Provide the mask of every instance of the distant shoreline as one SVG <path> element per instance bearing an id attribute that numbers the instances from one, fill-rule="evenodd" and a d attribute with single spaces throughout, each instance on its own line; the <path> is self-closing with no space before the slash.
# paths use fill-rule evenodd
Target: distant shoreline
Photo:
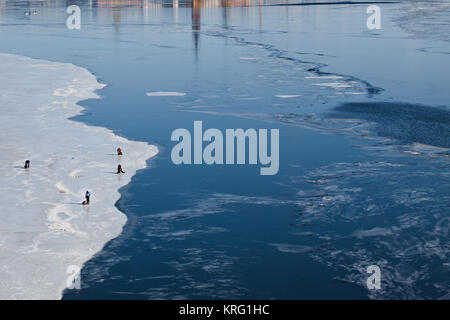
<path id="1" fill-rule="evenodd" d="M 309 6 L 328 5 L 367 5 L 374 4 L 372 5 L 381 4 L 395 4 L 402 3 L 399 1 L 330 1 L 326 2 L 314 2 L 292 3 L 284 3 L 274 4 L 260 5 L 263 6 Z"/>

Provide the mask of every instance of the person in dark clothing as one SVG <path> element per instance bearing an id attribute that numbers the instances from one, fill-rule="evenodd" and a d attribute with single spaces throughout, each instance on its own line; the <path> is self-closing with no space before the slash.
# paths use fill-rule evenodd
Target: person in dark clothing
<path id="1" fill-rule="evenodd" d="M 89 191 L 86 191 L 85 198 L 87 200 L 83 201 L 83 205 L 89 205 L 90 203 L 90 197 L 91 195 Z"/>
<path id="2" fill-rule="evenodd" d="M 121 165 L 120 164 L 118 165 L 117 174 L 124 173 L 125 173 L 123 170 Z"/>
<path id="3" fill-rule="evenodd" d="M 26 160 L 25 163 L 24 168 L 26 169 L 30 168 L 30 160 Z"/>
<path id="4" fill-rule="evenodd" d="M 117 151 L 118 156 L 119 155 L 123 155 L 121 148 L 118 148 Z"/>

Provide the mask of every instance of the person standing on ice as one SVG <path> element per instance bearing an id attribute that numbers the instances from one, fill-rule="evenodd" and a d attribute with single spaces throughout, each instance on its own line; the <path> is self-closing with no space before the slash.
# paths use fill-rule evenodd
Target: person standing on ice
<path id="1" fill-rule="evenodd" d="M 118 156 L 119 155 L 123 155 L 121 148 L 118 148 L 117 151 Z"/>
<path id="2" fill-rule="evenodd" d="M 117 174 L 124 173 L 125 173 L 123 170 L 121 165 L 120 164 L 118 165 Z"/>
<path id="3" fill-rule="evenodd" d="M 25 163 L 24 167 L 25 169 L 29 169 L 30 167 L 30 160 L 26 160 Z"/>
<path id="4" fill-rule="evenodd" d="M 86 200 L 82 203 L 88 205 L 89 205 L 90 201 L 90 197 L 91 195 L 89 191 L 86 191 L 85 198 Z"/>

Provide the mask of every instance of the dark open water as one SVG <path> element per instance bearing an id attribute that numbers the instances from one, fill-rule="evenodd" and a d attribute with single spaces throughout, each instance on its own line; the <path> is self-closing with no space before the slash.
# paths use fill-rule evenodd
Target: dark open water
<path id="1" fill-rule="evenodd" d="M 108 86 L 99 92 L 103 99 L 82 102 L 88 111 L 76 120 L 110 128 L 127 138 L 159 144 L 161 151 L 149 169 L 139 172 L 128 186 L 121 190 L 122 196 L 117 205 L 129 218 L 121 236 L 112 240 L 82 270 L 82 290 L 65 291 L 64 299 L 285 298 L 291 299 L 338 298 L 449 298 L 449 212 L 450 196 L 449 147 L 450 49 L 445 28 L 438 21 L 445 22 L 445 0 L 439 10 L 420 11 L 415 3 L 382 4 L 382 30 L 368 31 L 365 24 L 367 5 L 203 7 L 202 2 L 179 3 L 180 8 L 171 8 L 171 2 L 135 1 L 133 5 L 112 6 L 106 1 L 60 1 L 28 2 L 0 1 L 0 51 L 79 65 L 87 68 Z M 277 176 L 259 176 L 259 166 L 174 166 L 170 160 L 170 133 L 177 128 L 192 129 L 194 120 L 202 120 L 204 128 L 280 128 L 280 170 Z M 365 285 L 367 265 L 378 264 L 382 272 L 382 290 L 370 292 Z M 82 30 L 67 30 L 65 8 L 70 4 L 79 4 L 82 11 Z M 170 91 L 187 93 L 181 97 L 147 97 L 146 92 Z M 419 24 L 428 19 L 434 21 L 440 28 L 417 30 L 414 18 Z M 25 16 L 27 10 L 36 10 L 36 14 Z"/>

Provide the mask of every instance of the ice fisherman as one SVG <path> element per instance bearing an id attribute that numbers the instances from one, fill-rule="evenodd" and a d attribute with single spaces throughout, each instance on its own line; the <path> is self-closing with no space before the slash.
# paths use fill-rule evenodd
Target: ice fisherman
<path id="1" fill-rule="evenodd" d="M 117 170 L 117 174 L 124 173 L 125 173 L 123 170 L 121 165 L 119 163 Z"/>

